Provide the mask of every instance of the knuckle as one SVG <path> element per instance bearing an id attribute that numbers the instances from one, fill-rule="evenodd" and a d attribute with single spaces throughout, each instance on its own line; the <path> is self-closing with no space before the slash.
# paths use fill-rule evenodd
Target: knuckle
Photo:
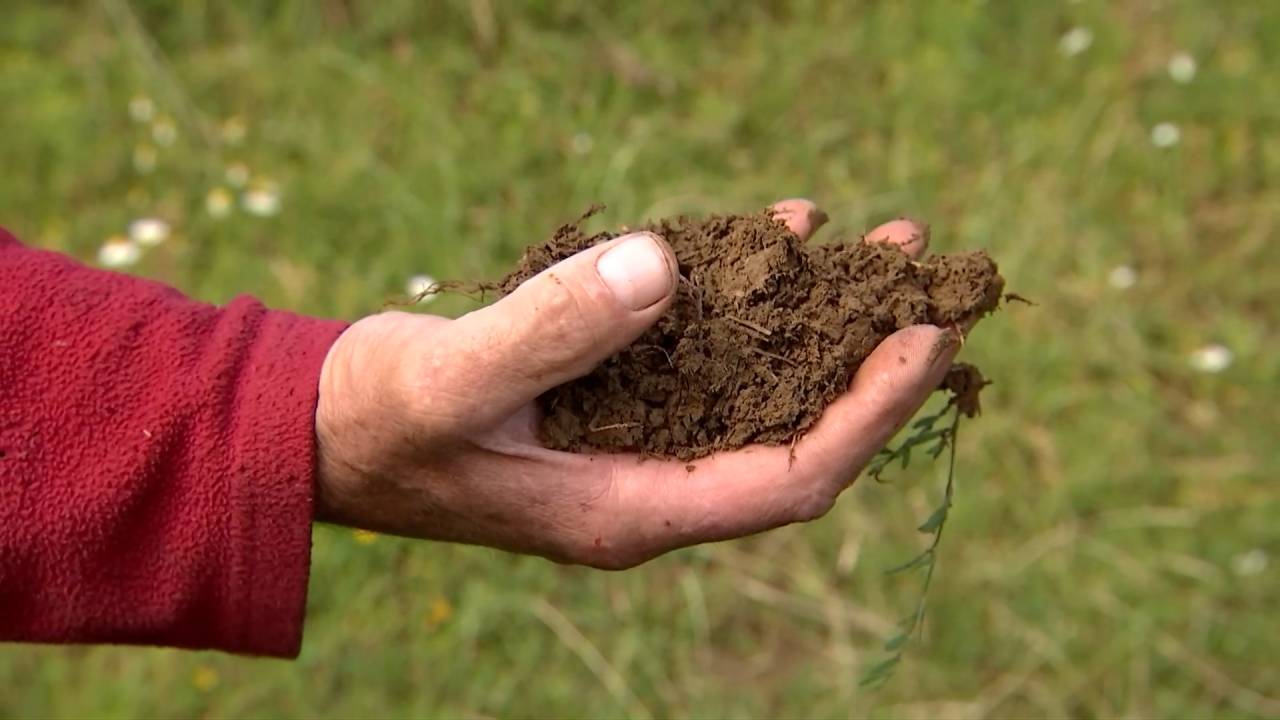
<path id="1" fill-rule="evenodd" d="M 598 319 L 598 309 L 602 301 L 591 289 L 581 283 L 556 274 L 554 268 L 535 281 L 540 285 L 533 294 L 533 305 L 530 310 L 537 317 L 536 328 L 539 341 L 528 346 L 536 349 L 540 363 L 560 366 L 574 363 L 581 355 L 581 349 L 604 341 L 604 329 Z"/>
<path id="2" fill-rule="evenodd" d="M 646 548 L 646 543 L 632 531 L 620 492 L 618 466 L 610 464 L 606 473 L 597 477 L 587 498 L 579 504 L 589 512 L 572 528 L 561 534 L 561 542 L 557 552 L 572 563 L 609 571 L 618 571 L 633 568 L 651 559 L 655 555 Z"/>
<path id="3" fill-rule="evenodd" d="M 841 479 L 849 476 L 847 465 L 839 459 L 823 455 L 809 455 L 809 461 L 814 464 L 798 473 L 788 473 L 785 480 L 779 483 L 775 517 L 781 524 L 802 523 L 820 519 L 832 510 L 840 493 L 848 485 Z"/>
<path id="4" fill-rule="evenodd" d="M 835 496 L 824 493 L 813 493 L 799 502 L 795 509 L 795 515 L 798 522 L 810 522 L 821 518 L 827 515 L 835 505 Z"/>
<path id="5" fill-rule="evenodd" d="M 584 566 L 599 570 L 612 571 L 620 571 L 633 568 L 645 562 L 648 558 L 627 548 L 604 543 L 600 536 L 589 533 L 590 537 L 584 536 L 576 537 L 557 548 L 552 555 L 560 561 L 570 564 Z"/>

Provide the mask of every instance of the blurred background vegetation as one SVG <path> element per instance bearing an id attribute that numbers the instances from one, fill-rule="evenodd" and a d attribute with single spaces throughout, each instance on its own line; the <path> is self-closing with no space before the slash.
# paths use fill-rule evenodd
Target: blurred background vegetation
<path id="1" fill-rule="evenodd" d="M 305 645 L 296 663 L 151 649 L 0 647 L 0 716 L 917 717 L 1280 716 L 1280 531 L 1277 303 L 1280 290 L 1280 3 L 1153 0 L 969 0 L 646 3 L 358 0 L 6 2 L 0 32 L 0 222 L 30 243 L 171 283 L 208 302 L 250 292 L 276 307 L 351 319 L 378 309 L 416 277 L 495 278 L 529 245 L 596 200 L 609 204 L 601 227 L 675 213 L 755 209 L 778 197 L 812 196 L 833 216 L 825 237 L 848 236 L 901 213 L 933 222 L 935 251 L 985 247 L 999 260 L 1011 288 L 1039 305 L 1010 307 L 981 325 L 963 353 L 993 377 L 983 417 L 962 429 L 956 499 L 922 637 L 884 688 L 861 691 L 856 682 L 915 599 L 920 577 L 883 575 L 928 540 L 914 529 L 940 497 L 943 466 L 914 465 L 887 484 L 859 483 L 824 520 L 741 541 L 679 552 L 631 572 L 610 575 L 465 547 L 415 543 L 333 528 L 317 528 Z M 465 312 L 465 299 L 444 298 L 430 311 Z"/>

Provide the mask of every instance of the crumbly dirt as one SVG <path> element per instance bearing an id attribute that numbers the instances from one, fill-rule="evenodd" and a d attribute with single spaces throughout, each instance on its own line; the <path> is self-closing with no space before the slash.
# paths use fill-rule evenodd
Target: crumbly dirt
<path id="1" fill-rule="evenodd" d="M 544 414 L 539 433 L 547 447 L 572 451 L 625 451 L 686 460 L 752 443 L 788 444 L 811 426 L 831 402 L 846 390 L 859 365 L 883 339 L 898 329 L 924 322 L 944 327 L 965 326 L 998 306 L 1004 284 L 993 261 L 983 252 L 958 253 L 914 262 L 896 247 L 852 241 L 807 245 L 766 211 L 752 214 L 663 220 L 635 229 L 650 230 L 665 238 L 675 252 L 682 278 L 674 304 L 651 330 L 588 375 L 545 393 L 538 401 Z M 517 268 L 497 285 L 502 294 L 558 261 L 619 234 L 605 232 L 587 236 L 580 228 L 584 218 L 561 227 L 548 242 L 528 248 Z M 950 373 L 942 388 L 954 390 L 962 412 L 977 413 L 977 392 L 985 382 L 972 366 Z"/>

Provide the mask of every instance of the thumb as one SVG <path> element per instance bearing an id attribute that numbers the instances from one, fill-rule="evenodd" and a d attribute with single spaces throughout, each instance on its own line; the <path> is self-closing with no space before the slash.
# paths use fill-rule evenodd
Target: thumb
<path id="1" fill-rule="evenodd" d="M 467 393 L 460 418 L 469 424 L 484 425 L 504 419 L 548 389 L 584 375 L 635 340 L 659 318 L 670 305 L 679 276 L 674 254 L 662 239 L 651 233 L 638 231 L 581 252 L 539 273 L 495 304 L 459 318 L 450 329 L 449 364 L 458 375 L 439 387 L 450 388 L 455 397 Z"/>

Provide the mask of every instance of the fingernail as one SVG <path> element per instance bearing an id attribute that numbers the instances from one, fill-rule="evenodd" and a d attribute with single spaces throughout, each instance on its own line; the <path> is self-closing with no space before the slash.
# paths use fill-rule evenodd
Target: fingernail
<path id="1" fill-rule="evenodd" d="M 597 271 L 605 284 L 620 302 L 633 310 L 642 310 L 660 301 L 670 293 L 675 282 L 667 254 L 655 235 L 641 232 L 623 236 L 617 240 L 615 245 L 597 260 Z"/>

